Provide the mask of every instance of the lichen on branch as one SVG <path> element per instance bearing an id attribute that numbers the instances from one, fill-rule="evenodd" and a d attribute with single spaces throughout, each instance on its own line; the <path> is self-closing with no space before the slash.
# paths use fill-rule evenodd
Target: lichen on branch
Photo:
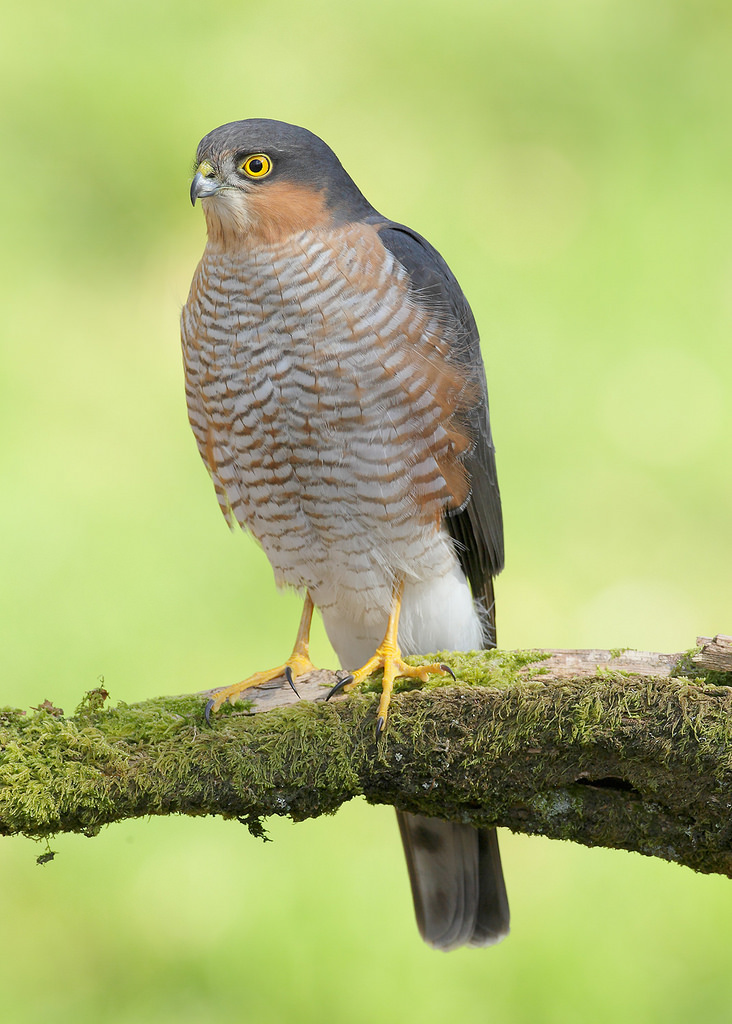
<path id="1" fill-rule="evenodd" d="M 481 825 L 502 825 L 521 832 L 638 851 L 705 871 L 732 875 L 732 686 L 723 656 L 710 673 L 697 653 L 681 656 L 629 651 L 489 652 L 441 656 L 456 670 L 458 684 L 444 682 L 395 694 L 387 731 L 377 743 L 375 729 L 377 679 L 362 692 L 326 703 L 323 699 L 335 677 L 323 671 L 297 683 L 301 701 L 286 687 L 269 684 L 240 704 L 223 707 L 208 727 L 204 717 L 206 694 L 164 697 L 130 705 L 105 706 L 105 691 L 92 691 L 70 717 L 46 700 L 30 714 L 13 708 L 0 709 L 0 834 L 42 838 L 68 830 L 93 835 L 106 823 L 151 814 L 216 814 L 244 821 L 255 834 L 269 815 L 286 815 L 296 820 L 332 812 L 358 794 L 373 802 Z"/>

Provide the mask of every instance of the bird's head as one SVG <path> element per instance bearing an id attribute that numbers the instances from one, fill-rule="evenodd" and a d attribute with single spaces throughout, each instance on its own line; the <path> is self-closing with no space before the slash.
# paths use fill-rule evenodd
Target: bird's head
<path id="1" fill-rule="evenodd" d="M 320 225 L 337 224 L 359 219 L 373 211 L 331 149 L 318 137 L 304 128 L 269 119 L 249 119 L 226 124 L 207 134 L 198 145 L 195 170 L 190 190 L 192 204 L 201 199 L 211 242 L 226 247 L 246 244 L 247 240 L 276 241 Z"/>

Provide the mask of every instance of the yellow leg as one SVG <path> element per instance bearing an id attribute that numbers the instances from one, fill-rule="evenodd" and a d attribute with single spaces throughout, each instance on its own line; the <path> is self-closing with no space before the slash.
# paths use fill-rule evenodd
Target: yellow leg
<path id="1" fill-rule="evenodd" d="M 383 668 L 382 692 L 379 704 L 377 722 L 377 739 L 385 727 L 395 678 L 399 677 L 418 678 L 424 683 L 431 674 L 448 674 L 454 677 L 452 670 L 446 665 L 435 663 L 419 666 L 409 666 L 402 658 L 397 639 L 399 618 L 404 585 L 403 580 L 398 578 L 393 585 L 390 613 L 384 638 L 374 654 L 363 666 L 346 679 L 334 687 L 329 696 L 340 689 L 348 690 L 362 682 L 377 669 Z"/>
<path id="2" fill-rule="evenodd" d="M 284 675 L 294 690 L 294 679 L 316 669 L 309 657 L 309 637 L 314 605 L 308 592 L 305 601 L 299 627 L 292 653 L 286 662 L 270 670 L 256 673 L 242 681 L 219 690 L 209 701 L 206 708 L 206 717 L 208 721 L 211 711 L 215 712 L 227 701 L 234 702 L 246 689 L 263 684 Z"/>

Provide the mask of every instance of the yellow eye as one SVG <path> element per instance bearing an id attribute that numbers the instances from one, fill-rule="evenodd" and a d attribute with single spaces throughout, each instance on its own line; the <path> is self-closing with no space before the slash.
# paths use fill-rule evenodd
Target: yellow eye
<path id="1" fill-rule="evenodd" d="M 239 166 L 239 170 L 251 178 L 259 179 L 268 175 L 272 168 L 272 163 L 269 157 L 264 154 L 259 153 L 247 157 Z"/>

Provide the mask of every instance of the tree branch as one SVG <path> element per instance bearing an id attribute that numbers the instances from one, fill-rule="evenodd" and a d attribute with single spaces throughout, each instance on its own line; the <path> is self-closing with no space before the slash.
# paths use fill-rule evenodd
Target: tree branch
<path id="1" fill-rule="evenodd" d="M 106 823 L 150 814 L 216 814 L 240 819 L 261 835 L 261 819 L 276 813 L 297 820 L 332 812 L 353 797 L 480 825 L 504 825 L 516 831 L 641 852 L 732 878 L 732 640 L 719 636 L 688 655 L 625 651 L 484 652 L 443 656 L 458 674 L 458 685 L 436 684 L 395 695 L 385 737 L 375 742 L 376 692 L 357 693 L 325 703 L 323 698 L 336 676 L 322 671 L 298 681 L 299 701 L 284 683 L 247 692 L 251 700 L 222 708 L 209 728 L 204 721 L 205 694 L 162 698 L 104 709 L 105 690 L 93 690 L 70 718 L 46 700 L 31 716 L 14 708 L 0 711 L 0 833 L 43 837 L 68 830 L 93 835 Z"/>

